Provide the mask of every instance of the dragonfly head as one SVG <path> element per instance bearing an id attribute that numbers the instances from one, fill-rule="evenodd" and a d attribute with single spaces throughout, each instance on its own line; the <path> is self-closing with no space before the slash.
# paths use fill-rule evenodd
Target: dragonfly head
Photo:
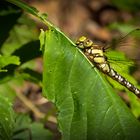
<path id="1" fill-rule="evenodd" d="M 93 44 L 93 42 L 89 39 L 88 39 L 84 36 L 83 36 L 79 38 L 76 42 L 77 47 L 81 49 L 83 49 L 91 47 Z"/>

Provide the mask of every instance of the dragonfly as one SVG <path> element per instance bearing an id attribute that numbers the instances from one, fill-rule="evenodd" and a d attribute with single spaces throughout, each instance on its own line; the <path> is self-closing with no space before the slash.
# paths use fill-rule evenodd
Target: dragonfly
<path id="1" fill-rule="evenodd" d="M 76 41 L 76 45 L 84 54 L 93 65 L 103 73 L 107 75 L 111 78 L 127 88 L 127 89 L 133 93 L 139 98 L 140 98 L 140 89 L 139 89 L 130 82 L 124 77 L 118 73 L 115 69 L 112 68 L 109 61 L 107 60 L 110 58 L 108 58 L 105 53 L 107 47 L 108 48 L 112 46 L 112 44 L 111 44 L 107 46 L 99 45 L 95 43 L 91 40 L 88 38 L 84 36 L 82 36 Z M 123 42 L 123 40 L 124 40 L 132 34 L 136 35 L 139 34 L 140 36 L 140 29 L 136 29 L 134 30 L 133 30 L 125 36 L 119 39 L 117 44 L 119 44 L 119 42 Z"/>

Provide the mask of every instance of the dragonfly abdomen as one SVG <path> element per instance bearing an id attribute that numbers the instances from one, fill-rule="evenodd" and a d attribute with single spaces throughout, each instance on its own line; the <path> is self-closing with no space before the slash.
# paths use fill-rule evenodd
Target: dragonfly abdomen
<path id="1" fill-rule="evenodd" d="M 136 93 L 134 94 L 140 98 L 140 90 L 137 88 L 131 83 L 124 78 L 124 77 L 117 73 L 114 69 L 110 68 L 110 71 L 106 73 L 106 74 L 112 78 L 113 79 L 120 83 L 120 84 L 124 86 L 130 91 L 134 93 Z"/>

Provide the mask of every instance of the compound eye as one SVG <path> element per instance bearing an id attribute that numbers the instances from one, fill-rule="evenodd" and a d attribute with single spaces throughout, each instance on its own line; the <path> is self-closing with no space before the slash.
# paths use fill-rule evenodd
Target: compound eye
<path id="1" fill-rule="evenodd" d="M 83 36 L 81 37 L 76 41 L 76 45 L 80 45 L 79 44 L 84 42 L 86 39 L 86 38 L 87 37 Z"/>
<path id="2" fill-rule="evenodd" d="M 76 44 L 78 48 L 83 49 L 85 48 L 84 43 L 84 41 L 87 39 L 85 38 L 87 37 L 83 36 L 81 37 L 77 40 Z"/>
<path id="3" fill-rule="evenodd" d="M 89 39 L 88 39 L 84 41 L 84 46 L 87 47 L 91 47 L 93 44 L 93 42 Z"/>
<path id="4" fill-rule="evenodd" d="M 79 40 L 77 40 L 75 44 L 78 45 L 80 44 Z"/>
<path id="5" fill-rule="evenodd" d="M 77 46 L 79 47 L 77 48 L 83 49 L 86 47 L 84 45 L 81 41 Z"/>
<path id="6" fill-rule="evenodd" d="M 79 38 L 79 42 L 83 42 L 87 39 L 85 38 L 87 37 L 83 36 Z"/>

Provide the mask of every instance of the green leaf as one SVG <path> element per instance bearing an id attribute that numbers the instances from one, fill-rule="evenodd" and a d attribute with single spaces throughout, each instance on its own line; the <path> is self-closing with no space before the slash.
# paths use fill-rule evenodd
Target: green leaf
<path id="1" fill-rule="evenodd" d="M 44 47 L 45 44 L 45 33 L 41 28 L 41 32 L 39 37 L 40 41 L 40 51 L 41 49 L 43 53 L 44 50 L 45 45 Z"/>
<path id="2" fill-rule="evenodd" d="M 129 94 L 130 98 L 130 106 L 131 110 L 136 117 L 139 118 L 140 116 L 140 104 L 139 100 L 136 99 L 136 96 L 132 95 L 134 94 Z"/>
<path id="3" fill-rule="evenodd" d="M 29 43 L 25 44 L 20 48 L 16 50 L 13 54 L 14 55 L 19 56 L 21 63 L 24 63 L 36 58 L 41 56 L 42 52 L 41 54 L 41 51 L 39 51 L 39 40 L 34 40 L 36 41 L 27 42 Z"/>
<path id="4" fill-rule="evenodd" d="M 136 118 L 131 114 L 129 110 L 123 102 L 118 95 L 116 95 L 111 87 L 108 83 L 96 68 L 91 66 L 89 62 L 85 58 L 79 51 L 64 35 L 53 28 L 51 30 L 47 31 L 44 38 L 46 38 L 45 43 L 44 57 L 43 86 L 43 92 L 45 97 L 54 102 L 58 110 L 58 118 L 59 128 L 62 134 L 62 140 L 89 140 L 93 139 L 106 140 L 110 140 L 114 139 L 121 140 L 136 140 L 140 138 L 140 125 Z"/>
<path id="5" fill-rule="evenodd" d="M 0 54 L 0 69 L 10 64 L 12 64 L 19 65 L 20 63 L 19 58 L 16 56 L 1 56 Z"/>
<path id="6" fill-rule="evenodd" d="M 5 0 L 7 1 L 14 4 L 27 12 L 33 15 L 39 19 L 45 24 L 50 27 L 54 26 L 50 23 L 50 22 L 46 20 L 47 16 L 47 14 L 45 13 L 42 14 L 40 13 L 39 12 L 37 9 L 28 5 L 24 2 L 20 0 Z"/>
<path id="7" fill-rule="evenodd" d="M 16 117 L 15 129 L 14 130 L 13 140 L 18 140 L 16 139 L 23 140 L 29 140 L 27 139 L 36 140 L 40 139 L 43 140 L 52 140 L 53 138 L 51 132 L 44 128 L 43 126 L 44 125 L 38 122 L 39 123 L 32 123 L 30 118 L 29 117 L 29 116 L 21 114 L 18 114 Z"/>
<path id="8" fill-rule="evenodd" d="M 27 4 L 20 0 L 7 0 L 7 1 L 16 5 L 21 8 L 22 8 L 28 12 L 29 13 L 33 15 L 37 16 L 38 10 L 35 8 L 27 5 Z"/>
<path id="9" fill-rule="evenodd" d="M 12 88 L 12 86 L 10 85 L 10 83 L 7 82 L 8 83 L 0 84 L 0 93 L 2 96 L 7 97 L 12 102 L 15 101 L 15 97 L 16 97 L 16 91 Z M 1 81 L 0 81 L 1 82 Z M 14 83 L 13 83 L 14 84 Z M 14 86 L 15 86 L 15 85 Z"/>
<path id="10" fill-rule="evenodd" d="M 14 114 L 12 109 L 12 105 L 6 97 L 0 95 L 0 140 L 10 140 L 12 135 L 13 129 L 14 118 Z"/>
<path id="11" fill-rule="evenodd" d="M 39 140 L 41 137 L 41 140 L 53 140 L 52 134 L 47 130 L 46 131 L 44 127 L 43 129 L 43 125 L 40 123 L 34 123 L 31 125 L 32 133 L 33 137 L 32 140 Z"/>
<path id="12" fill-rule="evenodd" d="M 27 80 L 37 84 L 40 84 L 41 85 L 42 78 L 42 74 L 40 74 L 40 73 L 33 70 L 26 68 L 28 69 L 23 69 L 21 73 L 20 71 L 20 77 L 27 81 Z"/>
<path id="13" fill-rule="evenodd" d="M 9 36 L 9 32 L 13 27 L 16 24 L 17 20 L 21 15 L 21 10 L 13 5 L 3 0 L 0 3 L 0 49 L 2 45 L 8 37 Z"/>
<path id="14" fill-rule="evenodd" d="M 38 32 L 34 22 L 28 18 L 24 16 L 21 16 L 18 20 L 16 24 L 9 33 L 9 36 L 2 46 L 1 51 L 4 54 L 9 55 L 13 53 L 13 52 L 29 42 L 34 41 L 38 39 Z"/>
<path id="15" fill-rule="evenodd" d="M 120 9 L 129 11 L 134 12 L 135 12 L 139 11 L 140 5 L 140 1 L 136 0 L 111 0 L 111 4 L 112 3 Z"/>
<path id="16" fill-rule="evenodd" d="M 25 63 L 42 55 L 41 51 L 39 51 L 39 42 L 38 40 L 36 41 L 32 41 L 24 45 L 20 48 L 15 51 L 12 55 L 15 55 L 19 57 L 20 59 L 21 64 Z M 0 73 L 0 74 L 1 79 L 5 79 L 4 78 L 9 76 L 13 76 L 16 68 L 18 67 L 14 65 L 9 65 L 5 68 L 9 71 L 5 73 Z"/>

